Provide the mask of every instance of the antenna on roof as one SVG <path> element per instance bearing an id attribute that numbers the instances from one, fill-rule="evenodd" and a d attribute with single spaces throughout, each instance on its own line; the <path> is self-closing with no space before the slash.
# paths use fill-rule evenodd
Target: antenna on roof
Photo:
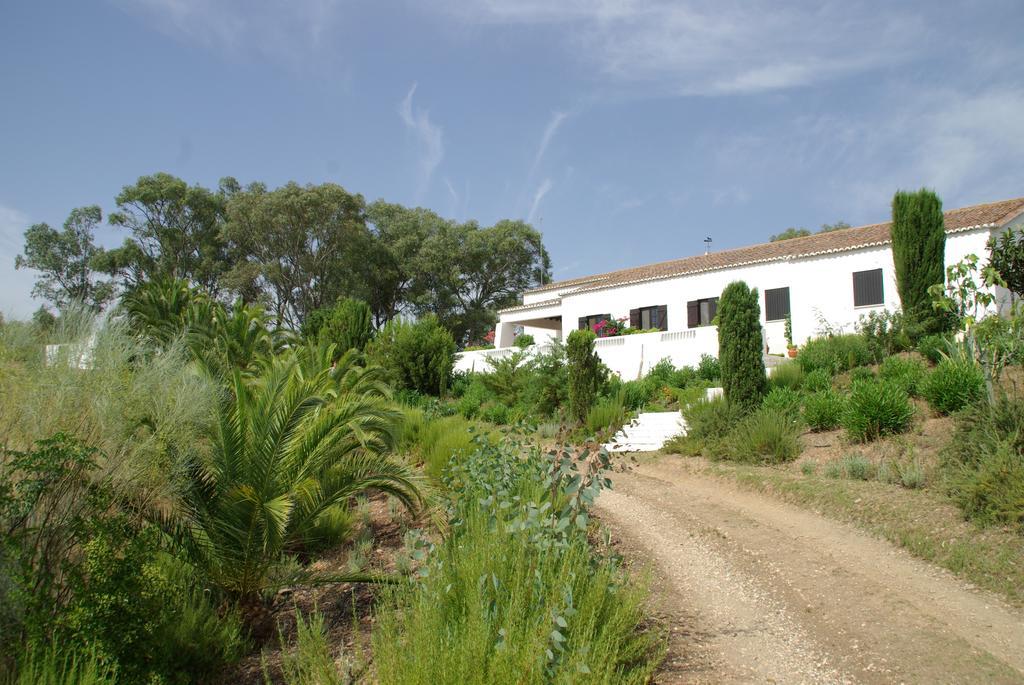
<path id="1" fill-rule="evenodd" d="M 705 245 L 704 254 L 706 255 L 709 253 L 710 247 L 712 243 L 712 239 L 709 235 L 703 241 Z"/>

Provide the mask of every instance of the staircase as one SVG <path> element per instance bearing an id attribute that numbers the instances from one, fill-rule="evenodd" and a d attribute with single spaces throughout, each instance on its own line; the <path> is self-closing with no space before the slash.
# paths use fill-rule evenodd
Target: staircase
<path id="1" fill-rule="evenodd" d="M 685 433 L 685 423 L 679 411 L 672 412 L 654 412 L 642 413 L 614 435 L 611 441 L 603 446 L 609 452 L 620 452 L 653 451 L 660 449 L 667 440 L 678 435 Z"/>

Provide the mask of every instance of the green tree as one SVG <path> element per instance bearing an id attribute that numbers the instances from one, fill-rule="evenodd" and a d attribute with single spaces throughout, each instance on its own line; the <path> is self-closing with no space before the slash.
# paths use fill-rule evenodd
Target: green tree
<path id="1" fill-rule="evenodd" d="M 908 317 L 913 334 L 938 333 L 944 326 L 944 317 L 937 315 L 933 308 L 929 288 L 944 282 L 945 231 L 941 200 L 933 191 L 922 189 L 916 192 L 898 191 L 892 200 L 892 249 L 899 294 L 904 314 Z"/>
<path id="2" fill-rule="evenodd" d="M 121 278 L 130 290 L 153 278 L 185 279 L 215 297 L 221 295 L 224 285 L 221 279 L 228 267 L 228 258 L 222 234 L 226 197 L 236 182 L 228 178 L 216 192 L 198 185 L 190 186 L 183 180 L 165 172 L 140 177 L 134 185 L 125 186 L 116 199 L 118 211 L 109 216 L 110 224 L 130 230 L 131 235 L 120 248 L 108 251 L 103 255 L 102 262 L 105 271 Z"/>
<path id="3" fill-rule="evenodd" d="M 246 299 L 262 296 L 268 298 L 278 323 L 295 327 L 312 312 L 364 287 L 367 257 L 372 245 L 372 237 L 365 222 L 365 204 L 361 195 L 349 193 L 342 187 L 332 183 L 302 186 L 292 182 L 270 191 L 263 184 L 255 183 L 231 194 L 227 204 L 227 219 L 224 234 L 230 244 L 233 264 L 226 281 Z"/>
<path id="4" fill-rule="evenodd" d="M 93 264 L 103 250 L 94 244 L 95 228 L 102 220 L 102 210 L 96 205 L 73 209 L 59 232 L 45 223 L 34 224 L 25 231 L 24 254 L 15 258 L 16 269 L 29 268 L 40 272 L 31 294 L 35 297 L 43 298 L 61 310 L 74 302 L 80 302 L 95 310 L 101 309 L 115 294 L 113 284 L 108 281 L 97 280 Z"/>
<path id="5" fill-rule="evenodd" d="M 999 237 L 994 236 L 989 240 L 988 247 L 990 254 L 990 264 L 999 274 L 1005 282 L 1008 289 L 1019 297 L 1024 297 L 1024 229 L 1011 229 L 1004 231 Z"/>
<path id="6" fill-rule="evenodd" d="M 811 235 L 811 232 L 805 228 L 789 227 L 785 231 L 770 236 L 770 242 L 776 242 L 796 238 L 805 237 Z"/>
<path id="7" fill-rule="evenodd" d="M 364 350 L 373 335 L 372 316 L 369 305 L 365 302 L 351 298 L 343 298 L 330 308 L 317 309 L 303 324 L 302 333 L 304 337 L 334 344 L 339 355 L 351 349 Z"/>
<path id="8" fill-rule="evenodd" d="M 462 345 L 479 338 L 494 327 L 497 317 L 497 310 L 517 303 L 523 291 L 550 278 L 550 259 L 539 232 L 523 221 L 503 220 L 491 227 L 481 228 L 475 222 L 443 225 L 424 246 L 423 258 L 428 265 L 415 304 L 418 312 L 432 312 L 450 330 L 458 343 Z"/>
<path id="9" fill-rule="evenodd" d="M 759 404 L 765 392 L 767 384 L 763 355 L 763 339 L 760 321 L 760 309 L 757 289 L 751 289 L 742 281 L 735 281 L 726 286 L 721 295 L 718 306 L 718 320 L 719 357 L 723 389 L 727 401 L 750 410 Z"/>
<path id="10" fill-rule="evenodd" d="M 354 496 L 371 488 L 391 494 L 412 510 L 421 504 L 420 480 L 408 466 L 387 456 L 395 441 L 401 414 L 391 407 L 379 370 L 363 369 L 353 363 L 355 355 L 347 355 L 334 369 L 324 363 L 314 372 L 302 366 L 296 355 L 278 355 L 258 380 L 247 381 L 236 371 L 221 409 L 209 456 L 197 453 L 189 471 L 190 477 L 172 524 L 176 539 L 190 561 L 206 579 L 241 602 L 250 622 L 261 623 L 260 593 L 272 584 L 273 571 L 282 567 L 289 554 L 304 550 L 323 518 Z"/>
<path id="11" fill-rule="evenodd" d="M 826 223 L 822 225 L 818 233 L 824 233 L 851 228 L 850 224 L 844 221 L 840 220 L 835 223 L 831 224 Z"/>
<path id="12" fill-rule="evenodd" d="M 594 349 L 595 333 L 588 329 L 570 331 L 566 341 L 566 361 L 568 372 L 568 389 L 569 413 L 572 419 L 580 423 L 584 422 L 595 401 L 601 381 L 601 363 Z"/>
<path id="13" fill-rule="evenodd" d="M 442 395 L 448 386 L 454 363 L 455 343 L 449 331 L 442 327 L 436 317 L 428 314 L 414 323 L 394 318 L 379 331 L 367 349 L 367 354 L 373 361 L 386 369 L 394 383 L 402 388 L 436 396 Z"/>

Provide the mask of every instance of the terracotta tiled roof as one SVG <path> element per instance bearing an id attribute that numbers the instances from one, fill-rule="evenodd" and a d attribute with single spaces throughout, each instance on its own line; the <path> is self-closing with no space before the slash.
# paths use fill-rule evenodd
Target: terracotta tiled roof
<path id="1" fill-rule="evenodd" d="M 534 289 L 530 292 L 569 289 L 573 292 L 596 290 L 629 283 L 652 280 L 764 262 L 784 260 L 883 245 L 889 243 L 891 222 L 887 222 L 817 234 L 809 236 L 721 251 L 590 276 L 554 282 Z M 1024 211 L 1024 197 L 950 210 L 944 213 L 946 232 L 953 233 L 978 228 L 1002 225 Z"/>

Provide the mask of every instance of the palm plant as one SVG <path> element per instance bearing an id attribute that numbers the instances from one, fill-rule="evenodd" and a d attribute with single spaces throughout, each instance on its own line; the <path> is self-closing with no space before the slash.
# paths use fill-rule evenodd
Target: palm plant
<path id="1" fill-rule="evenodd" d="M 388 404 L 387 387 L 381 382 L 378 369 L 357 367 L 354 355 L 346 355 L 335 368 L 289 353 L 270 360 L 259 377 L 247 378 L 237 369 L 233 372 L 228 395 L 221 408 L 210 455 L 193 459 L 176 534 L 191 561 L 210 582 L 247 606 L 258 606 L 260 593 L 272 586 L 274 573 L 285 567 L 290 554 L 303 550 L 320 519 L 357 494 L 372 489 L 388 492 L 412 510 L 423 504 L 419 478 L 408 466 L 387 456 L 396 439 L 402 415 Z"/>

